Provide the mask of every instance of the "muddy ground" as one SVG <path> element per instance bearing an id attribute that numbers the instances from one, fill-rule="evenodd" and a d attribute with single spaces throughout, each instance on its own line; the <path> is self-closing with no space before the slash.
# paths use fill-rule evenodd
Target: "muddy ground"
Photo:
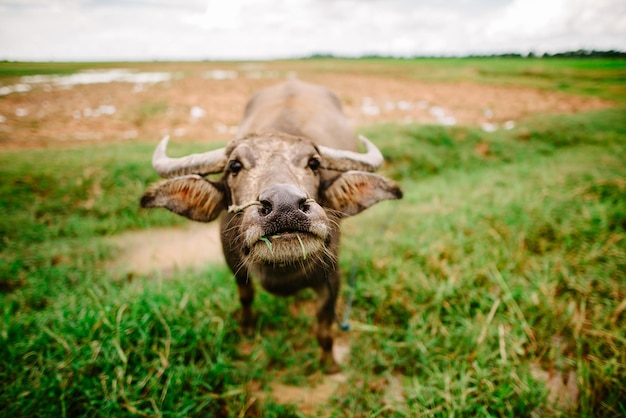
<path id="1" fill-rule="evenodd" d="M 1 80 L 0 85 L 0 150 L 23 147 L 46 147 L 89 142 L 124 141 L 156 141 L 167 133 L 179 140 L 224 140 L 232 137 L 241 118 L 246 101 L 253 92 L 287 78 L 294 77 L 322 84 L 334 90 L 343 102 L 346 115 L 354 126 L 387 121 L 434 123 L 447 125 L 466 124 L 482 126 L 484 130 L 511 129 L 520 120 L 536 114 L 578 112 L 610 106 L 609 102 L 594 98 L 513 86 L 481 85 L 465 82 L 431 82 L 421 81 L 404 74 L 346 73 L 300 67 L 294 70 L 284 64 L 267 63 L 219 65 L 207 63 L 163 63 L 140 66 L 122 65 L 85 71 L 68 76 L 31 76 Z"/>

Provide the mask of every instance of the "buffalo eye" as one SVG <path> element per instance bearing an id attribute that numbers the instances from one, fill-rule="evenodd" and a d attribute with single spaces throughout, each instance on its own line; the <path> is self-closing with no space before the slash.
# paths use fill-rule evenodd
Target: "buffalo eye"
<path id="1" fill-rule="evenodd" d="M 229 160 L 228 167 L 229 171 L 234 175 L 235 175 L 243 168 L 243 164 L 240 161 L 236 160 L 231 160 L 230 162 Z"/>
<path id="2" fill-rule="evenodd" d="M 316 171 L 320 168 L 321 164 L 321 161 L 317 158 L 314 157 L 310 158 L 307 164 L 307 165 L 311 170 Z"/>

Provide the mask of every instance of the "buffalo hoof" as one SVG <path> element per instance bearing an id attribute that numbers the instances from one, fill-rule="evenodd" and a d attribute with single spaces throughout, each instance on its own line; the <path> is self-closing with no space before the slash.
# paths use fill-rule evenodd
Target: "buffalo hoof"
<path id="1" fill-rule="evenodd" d="M 335 374 L 341 372 L 341 367 L 337 363 L 333 357 L 332 352 L 323 352 L 321 357 L 320 364 L 322 371 L 326 374 Z"/>
<path id="2" fill-rule="evenodd" d="M 236 319 L 238 319 L 239 324 L 240 328 L 240 332 L 246 337 L 252 337 L 255 335 L 256 321 L 256 316 L 249 311 L 243 310 L 238 310 L 235 314 Z"/>

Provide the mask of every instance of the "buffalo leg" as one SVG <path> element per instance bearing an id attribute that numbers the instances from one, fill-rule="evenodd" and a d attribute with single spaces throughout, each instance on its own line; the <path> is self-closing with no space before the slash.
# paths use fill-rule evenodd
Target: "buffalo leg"
<path id="1" fill-rule="evenodd" d="M 236 278 L 240 302 L 242 308 L 240 321 L 243 333 L 246 335 L 252 335 L 254 332 L 254 317 L 252 309 L 252 304 L 254 297 L 254 285 L 246 273 L 245 275 L 237 275 Z"/>
<path id="2" fill-rule="evenodd" d="M 316 290 L 318 295 L 318 303 L 316 336 L 322 351 L 320 362 L 321 366 L 325 373 L 329 374 L 333 374 L 340 371 L 340 367 L 335 360 L 332 351 L 333 346 L 332 325 L 335 318 L 335 305 L 339 289 L 338 271 L 330 272 L 330 277 L 328 277 L 325 284 Z"/>

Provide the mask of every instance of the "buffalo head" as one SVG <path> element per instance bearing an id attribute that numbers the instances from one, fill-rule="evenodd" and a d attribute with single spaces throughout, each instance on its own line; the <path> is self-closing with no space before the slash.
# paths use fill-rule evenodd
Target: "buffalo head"
<path id="1" fill-rule="evenodd" d="M 330 236 L 339 218 L 354 215 L 381 200 L 398 198 L 402 194 L 396 185 L 383 177 L 370 173 L 382 164 L 382 156 L 377 148 L 364 137 L 359 137 L 367 149 L 364 154 L 318 146 L 309 140 L 285 134 L 272 133 L 260 135 L 252 135 L 234 140 L 225 148 L 179 158 L 166 157 L 167 136 L 154 153 L 153 166 L 160 175 L 171 179 L 155 185 L 146 192 L 141 202 L 143 207 L 162 207 L 193 220 L 204 222 L 212 221 L 224 210 L 241 218 L 230 226 L 238 229 L 235 239 L 242 244 L 239 250 L 245 263 L 252 267 L 256 262 L 282 264 L 302 261 L 308 257 L 314 258 L 322 255 L 328 247 Z M 223 172 L 221 180 L 214 182 L 203 176 Z"/>

